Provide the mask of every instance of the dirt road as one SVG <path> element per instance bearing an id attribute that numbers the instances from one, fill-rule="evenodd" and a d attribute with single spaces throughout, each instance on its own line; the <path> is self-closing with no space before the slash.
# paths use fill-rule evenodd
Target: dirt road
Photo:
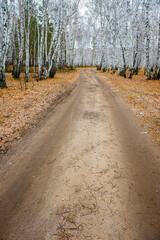
<path id="1" fill-rule="evenodd" d="M 46 116 L 32 132 L 22 140 L 16 150 L 1 160 L 0 179 L 0 239 L 7 240 L 53 240 L 60 239 L 83 240 L 99 239 L 110 240 L 160 240 L 160 155 L 154 150 L 142 129 L 135 123 L 135 119 L 131 116 L 123 102 L 97 79 L 94 69 L 82 70 L 79 84 L 68 97 Z"/>

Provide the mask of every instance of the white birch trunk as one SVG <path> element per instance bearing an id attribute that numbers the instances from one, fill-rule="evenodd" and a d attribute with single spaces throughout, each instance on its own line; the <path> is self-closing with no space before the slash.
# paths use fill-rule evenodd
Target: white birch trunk
<path id="1" fill-rule="evenodd" d="M 149 31 L 149 0 L 146 0 L 146 62 L 147 74 L 147 78 L 149 79 L 151 78 L 150 67 L 150 38 L 149 34 L 150 36 Z"/>
<path id="2" fill-rule="evenodd" d="M 20 22 L 20 46 L 19 55 L 19 59 L 17 69 L 17 77 L 19 77 L 21 72 L 23 58 L 24 48 L 24 20 L 25 22 L 24 17 L 24 6 L 23 1 L 19 0 L 18 0 L 19 4 L 19 8 Z"/>
<path id="3" fill-rule="evenodd" d="M 10 2 L 10 12 L 9 9 L 7 0 L 2 0 L 1 8 L 0 25 L 0 87 L 3 88 L 8 87 L 6 86 L 5 71 L 5 64 L 6 58 L 8 51 L 11 39 L 12 28 L 13 24 L 14 3 L 14 1 L 12 0 Z"/>
<path id="4" fill-rule="evenodd" d="M 44 2 L 45 0 L 43 2 L 43 14 L 42 18 L 43 17 L 41 29 L 41 35 L 39 31 L 39 34 L 40 39 L 39 44 L 39 49 L 38 47 L 39 52 L 38 67 L 38 76 L 40 81 L 41 79 L 42 70 L 43 60 L 43 50 L 44 34 L 44 30 L 45 24 L 44 26 L 45 22 L 45 2 Z"/>
<path id="5" fill-rule="evenodd" d="M 29 0 L 27 0 L 27 20 L 26 35 L 26 47 L 25 45 L 26 49 L 26 73 L 25 71 L 26 76 L 26 80 L 28 83 L 29 79 L 29 56 L 30 58 L 29 53 L 29 43 L 30 27 L 30 4 Z"/>

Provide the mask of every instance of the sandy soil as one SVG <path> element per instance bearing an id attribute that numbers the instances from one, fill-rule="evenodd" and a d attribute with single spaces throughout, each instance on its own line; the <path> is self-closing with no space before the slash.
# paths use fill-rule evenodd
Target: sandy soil
<path id="1" fill-rule="evenodd" d="M 54 240 L 58 239 L 85 240 L 97 239 L 112 240 L 160 240 L 160 155 L 152 145 L 150 141 L 139 126 L 121 99 L 101 82 L 96 75 L 95 70 L 87 69 L 81 71 L 80 81 L 70 96 L 48 113 L 45 119 L 23 139 L 17 148 L 2 159 L 0 173 L 0 240 Z"/>

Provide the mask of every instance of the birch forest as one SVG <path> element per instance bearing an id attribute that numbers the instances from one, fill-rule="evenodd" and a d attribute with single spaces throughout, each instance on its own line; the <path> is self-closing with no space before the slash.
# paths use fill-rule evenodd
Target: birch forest
<path id="1" fill-rule="evenodd" d="M 38 81 L 44 78 L 52 78 L 55 76 L 57 69 L 91 66 L 96 66 L 98 70 L 118 72 L 121 76 L 126 77 L 126 71 L 130 70 L 130 79 L 134 74 L 138 74 L 139 69 L 143 67 L 147 79 L 160 79 L 160 0 L 154 0 L 90 0 L 86 1 L 80 0 L 44 0 L 40 1 L 30 0 L 0 0 L 0 88 L 7 88 L 5 77 L 7 66 L 12 66 L 12 74 L 14 78 L 19 78 L 23 68 L 25 72 L 25 81 L 28 82 L 30 75 L 30 68 L 33 67 L 34 71 L 34 76 Z"/>

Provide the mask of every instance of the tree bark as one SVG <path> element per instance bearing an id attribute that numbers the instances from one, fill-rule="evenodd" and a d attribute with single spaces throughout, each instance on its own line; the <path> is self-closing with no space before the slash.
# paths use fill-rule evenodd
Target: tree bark
<path id="1" fill-rule="evenodd" d="M 27 20 L 26 35 L 26 70 L 25 74 L 27 83 L 29 80 L 29 62 L 30 58 L 29 49 L 29 42 L 30 28 L 29 29 L 30 25 L 30 4 L 29 0 L 27 2 Z"/>
<path id="2" fill-rule="evenodd" d="M 9 46 L 11 40 L 11 36 L 13 23 L 14 3 L 14 1 L 12 0 L 10 2 L 10 6 L 12 10 L 12 11 L 9 12 L 8 9 L 8 4 L 7 0 L 2 0 L 1 6 L 2 8 L 0 19 L 0 86 L 1 88 L 5 88 L 7 87 L 6 83 L 5 72 L 5 65 L 6 57 L 8 52 Z"/>
<path id="3" fill-rule="evenodd" d="M 147 79 L 151 79 L 150 66 L 150 43 L 149 28 L 149 0 L 147 0 L 146 3 L 146 61 L 147 75 Z"/>

